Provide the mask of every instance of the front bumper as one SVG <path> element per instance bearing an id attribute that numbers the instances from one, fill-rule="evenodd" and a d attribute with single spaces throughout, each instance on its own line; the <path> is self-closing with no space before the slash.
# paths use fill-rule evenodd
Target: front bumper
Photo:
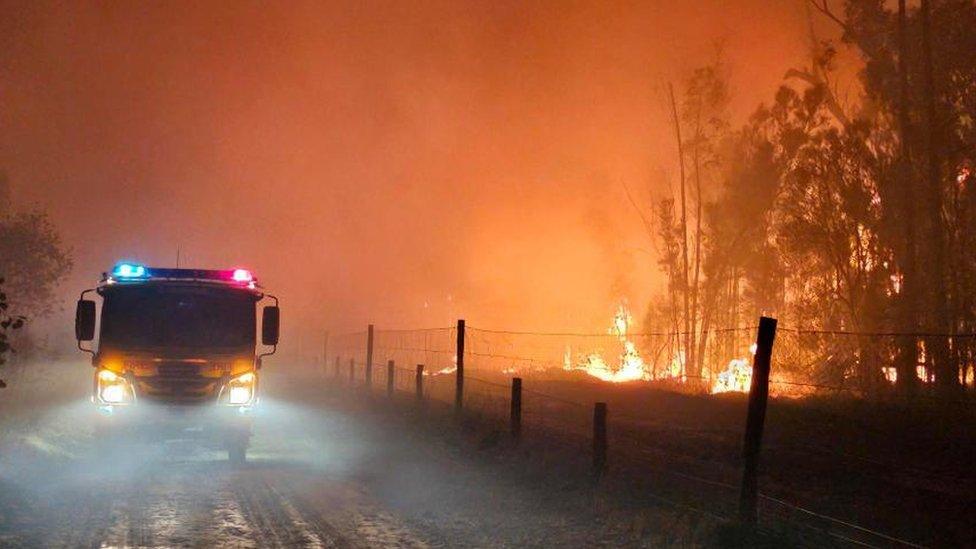
<path id="1" fill-rule="evenodd" d="M 176 440 L 226 438 L 245 438 L 250 436 L 253 421 L 253 407 L 234 407 L 217 405 L 203 406 L 179 406 L 141 403 L 136 405 L 115 406 L 107 405 L 97 405 L 96 436 L 121 436 L 143 440 Z"/>

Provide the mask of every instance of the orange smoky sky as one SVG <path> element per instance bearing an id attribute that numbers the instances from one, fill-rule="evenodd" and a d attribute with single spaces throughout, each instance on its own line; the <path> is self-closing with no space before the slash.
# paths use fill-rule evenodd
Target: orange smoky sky
<path id="1" fill-rule="evenodd" d="M 4 2 L 0 33 L 0 168 L 10 176 L 17 205 L 46 207 L 73 249 L 76 265 L 62 293 L 67 301 L 121 257 L 172 266 L 180 248 L 184 264 L 205 267 L 248 266 L 282 299 L 288 329 L 309 334 L 373 322 L 388 327 L 447 325 L 461 315 L 475 326 L 535 329 L 604 329 L 620 299 L 629 301 L 638 315 L 661 284 L 651 243 L 623 190 L 625 184 L 642 203 L 669 189 L 655 173 L 673 171 L 675 151 L 662 88 L 713 58 L 716 43 L 723 43 L 735 94 L 732 111 L 740 119 L 774 92 L 786 69 L 805 62 L 807 21 L 802 1 L 749 0 L 650 1 L 640 2 Z"/>

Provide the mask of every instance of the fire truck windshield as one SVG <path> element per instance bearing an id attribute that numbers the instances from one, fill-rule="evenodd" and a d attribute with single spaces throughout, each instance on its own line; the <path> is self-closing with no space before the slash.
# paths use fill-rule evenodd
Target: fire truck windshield
<path id="1" fill-rule="evenodd" d="M 219 289 L 184 287 L 132 286 L 113 288 L 105 293 L 102 314 L 101 341 L 103 345 L 124 348 L 153 348 L 166 347 L 189 348 L 223 348 L 253 346 L 255 341 L 255 313 L 254 296 L 235 289 Z"/>

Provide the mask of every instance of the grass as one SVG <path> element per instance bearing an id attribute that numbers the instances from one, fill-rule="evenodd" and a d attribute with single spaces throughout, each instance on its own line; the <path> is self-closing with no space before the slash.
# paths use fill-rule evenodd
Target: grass
<path id="1" fill-rule="evenodd" d="M 771 497 L 889 535 L 927 545 L 974 545 L 976 541 L 966 510 L 971 509 L 976 478 L 971 466 L 976 462 L 976 422 L 972 408 L 923 401 L 907 402 L 863 400 L 836 395 L 770 400 L 761 461 L 760 490 Z M 498 447 L 520 459 L 550 467 L 577 460 L 576 474 L 585 475 L 593 401 L 609 402 L 611 473 L 603 483 L 625 507 L 673 502 L 676 509 L 686 507 L 722 517 L 734 516 L 741 465 L 740 454 L 746 404 L 745 394 L 693 395 L 657 389 L 641 383 L 613 385 L 580 379 L 524 380 L 523 443 L 514 450 L 506 447 L 507 396 L 495 387 L 479 397 L 477 384 L 468 382 L 466 430 L 481 433 L 472 444 L 483 451 Z M 766 500 L 761 514 L 765 524 L 778 533 L 771 538 L 767 531 L 761 538 L 788 542 L 793 538 L 835 542 L 845 537 L 876 543 L 887 542 L 882 538 Z M 713 543 L 756 545 L 739 530 L 716 530 Z M 430 407 L 450 418 L 450 405 L 431 402 Z M 486 381 L 505 383 L 505 378 L 485 376 Z M 436 412 L 423 420 L 435 424 Z M 831 536 L 816 533 L 828 529 Z"/>

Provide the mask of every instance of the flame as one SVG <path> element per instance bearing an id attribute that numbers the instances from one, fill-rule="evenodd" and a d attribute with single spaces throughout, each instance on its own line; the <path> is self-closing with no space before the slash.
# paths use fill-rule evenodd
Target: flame
<path id="1" fill-rule="evenodd" d="M 881 368 L 884 379 L 888 382 L 892 384 L 896 383 L 898 378 L 897 371 L 896 367 L 883 367 Z"/>
<path id="2" fill-rule="evenodd" d="M 457 355 L 452 356 L 452 365 L 443 368 L 437 371 L 433 372 L 426 371 L 422 374 L 428 376 L 434 376 L 452 374 L 457 371 Z"/>
<path id="3" fill-rule="evenodd" d="M 930 377 L 927 366 L 922 365 L 916 365 L 916 374 L 917 378 L 923 382 L 935 381 L 935 376 L 933 372 Z"/>
<path id="4" fill-rule="evenodd" d="M 686 374 L 685 365 L 686 360 L 684 350 L 678 350 L 670 362 L 666 370 L 657 375 L 657 380 L 670 379 L 679 379 L 683 382 L 686 378 Z"/>
<path id="5" fill-rule="evenodd" d="M 724 371 L 720 372 L 716 377 L 712 384 L 710 392 L 714 394 L 728 392 L 749 392 L 752 378 L 752 368 L 747 359 L 733 359 L 729 363 Z"/>
<path id="6" fill-rule="evenodd" d="M 935 381 L 935 374 L 929 375 L 928 368 L 924 365 L 916 365 L 915 371 L 917 379 L 923 383 L 929 383 Z M 882 374 L 885 381 L 891 384 L 895 384 L 898 378 L 897 369 L 891 366 L 886 366 L 881 368 Z M 964 384 L 964 374 L 960 371 L 960 379 Z"/>
<path id="7" fill-rule="evenodd" d="M 609 333 L 615 336 L 622 346 L 622 350 L 617 365 L 610 366 L 600 353 L 588 353 L 577 364 L 573 363 L 571 350 L 567 347 L 564 357 L 564 369 L 569 371 L 578 370 L 604 381 L 616 383 L 632 381 L 651 381 L 651 375 L 635 344 L 626 336 L 632 323 L 632 318 L 625 305 L 621 305 L 614 317 Z"/>
<path id="8" fill-rule="evenodd" d="M 632 318 L 625 305 L 621 305 L 614 316 L 613 321 L 608 333 L 614 336 L 621 345 L 621 351 L 616 364 L 611 364 L 598 352 L 590 352 L 580 357 L 574 362 L 571 349 L 567 346 L 564 356 L 563 369 L 569 371 L 581 371 L 600 380 L 615 383 L 638 381 L 652 381 L 671 380 L 683 383 L 687 381 L 685 352 L 682 348 L 676 351 L 667 366 L 654 372 L 651 366 L 641 357 L 636 345 L 627 335 L 632 323 Z M 725 370 L 712 377 L 707 369 L 703 368 L 702 378 L 711 380 L 710 393 L 736 392 L 749 392 L 752 373 L 750 362 L 747 358 L 737 358 L 729 362 Z M 754 343 L 750 348 L 750 353 L 755 355 L 756 347 Z"/>

